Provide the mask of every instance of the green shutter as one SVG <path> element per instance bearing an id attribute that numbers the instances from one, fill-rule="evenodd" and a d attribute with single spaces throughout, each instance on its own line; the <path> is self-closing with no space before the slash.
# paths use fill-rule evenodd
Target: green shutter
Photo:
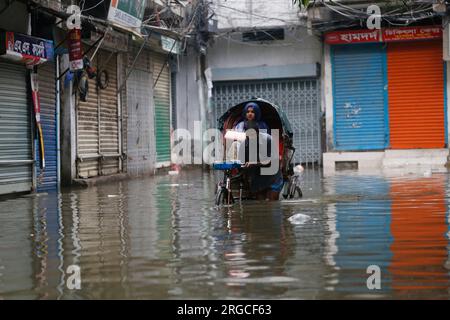
<path id="1" fill-rule="evenodd" d="M 154 119 L 155 123 L 155 135 L 157 158 L 157 162 L 166 162 L 171 160 L 170 126 L 170 74 L 166 60 L 166 56 L 160 54 L 152 53 L 153 61 L 153 77 L 155 82 L 158 78 L 158 81 L 154 89 L 155 115 Z"/>

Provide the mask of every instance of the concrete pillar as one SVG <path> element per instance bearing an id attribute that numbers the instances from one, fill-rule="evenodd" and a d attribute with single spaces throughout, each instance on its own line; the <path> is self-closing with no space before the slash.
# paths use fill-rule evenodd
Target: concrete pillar
<path id="1" fill-rule="evenodd" d="M 70 82 L 68 86 L 66 86 L 65 79 L 67 72 L 61 79 L 62 86 L 61 95 L 61 113 L 60 117 L 61 125 L 61 131 L 60 135 L 61 139 L 61 184 L 64 186 L 70 185 L 76 177 L 76 118 L 75 97 L 73 94 L 73 82 Z M 61 63 L 61 74 L 69 67 L 69 56 L 66 54 L 62 56 Z"/>
<path id="2" fill-rule="evenodd" d="M 334 124 L 333 113 L 333 92 L 332 75 L 331 54 L 330 45 L 324 43 L 324 57 L 322 81 L 323 86 L 324 98 L 325 117 L 326 129 L 326 151 L 328 152 L 334 150 L 334 133 L 333 128 Z"/>

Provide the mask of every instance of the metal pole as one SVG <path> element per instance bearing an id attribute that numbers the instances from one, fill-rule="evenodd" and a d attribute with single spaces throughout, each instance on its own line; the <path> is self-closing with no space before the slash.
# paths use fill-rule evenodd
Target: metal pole
<path id="1" fill-rule="evenodd" d="M 118 92 L 121 92 L 124 87 L 125 86 L 128 79 L 134 69 L 136 63 L 138 59 L 148 40 L 150 39 L 151 33 L 145 38 L 145 39 L 140 48 L 136 56 L 135 57 L 130 69 L 126 75 L 118 89 Z M 128 63 L 127 64 L 128 66 Z"/>
<path id="2" fill-rule="evenodd" d="M 61 153 L 60 132 L 60 106 L 61 108 L 60 101 L 61 97 L 60 88 L 60 81 L 59 77 L 60 71 L 60 56 L 56 54 L 56 79 L 57 77 L 56 86 L 56 129 L 57 151 L 57 183 L 58 189 L 60 189 L 61 183 Z"/>
<path id="3" fill-rule="evenodd" d="M 120 173 L 123 173 L 124 171 L 123 161 L 122 156 L 123 150 L 122 119 L 122 96 L 121 91 L 117 91 L 117 109 L 118 117 L 117 121 L 118 129 L 118 151 L 119 155 L 120 155 L 118 159 L 119 163 L 119 167 Z M 123 55 L 119 53 L 116 57 L 116 63 L 117 71 L 116 86 L 119 83 L 122 75 L 121 71 L 123 70 Z"/>

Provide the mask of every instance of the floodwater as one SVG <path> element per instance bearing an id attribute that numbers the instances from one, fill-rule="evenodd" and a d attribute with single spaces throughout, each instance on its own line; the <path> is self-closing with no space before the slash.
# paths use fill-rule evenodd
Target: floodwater
<path id="1" fill-rule="evenodd" d="M 0 299 L 301 299 L 450 299 L 449 178 L 448 173 L 389 175 L 344 172 L 324 178 L 319 171 L 307 170 L 304 183 L 304 197 L 300 200 L 273 202 L 255 201 L 227 208 L 215 208 L 213 204 L 216 176 L 212 173 L 193 170 L 183 172 L 178 176 L 158 176 L 115 183 L 84 189 L 71 189 L 58 193 L 35 196 L 25 196 L 0 202 Z M 72 264 L 79 267 L 81 289 L 73 288 Z M 372 289 L 368 289 L 368 266 L 378 266 L 369 283 Z"/>

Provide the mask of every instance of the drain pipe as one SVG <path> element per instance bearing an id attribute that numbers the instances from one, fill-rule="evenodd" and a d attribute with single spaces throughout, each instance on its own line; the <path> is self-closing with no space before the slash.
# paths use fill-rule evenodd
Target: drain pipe
<path id="1" fill-rule="evenodd" d="M 60 190 L 61 184 L 61 153 L 60 132 L 60 108 L 61 106 L 60 101 L 61 97 L 60 88 L 60 57 L 57 53 L 56 56 L 56 110 L 56 129 L 57 151 L 57 184 L 58 190 Z"/>

